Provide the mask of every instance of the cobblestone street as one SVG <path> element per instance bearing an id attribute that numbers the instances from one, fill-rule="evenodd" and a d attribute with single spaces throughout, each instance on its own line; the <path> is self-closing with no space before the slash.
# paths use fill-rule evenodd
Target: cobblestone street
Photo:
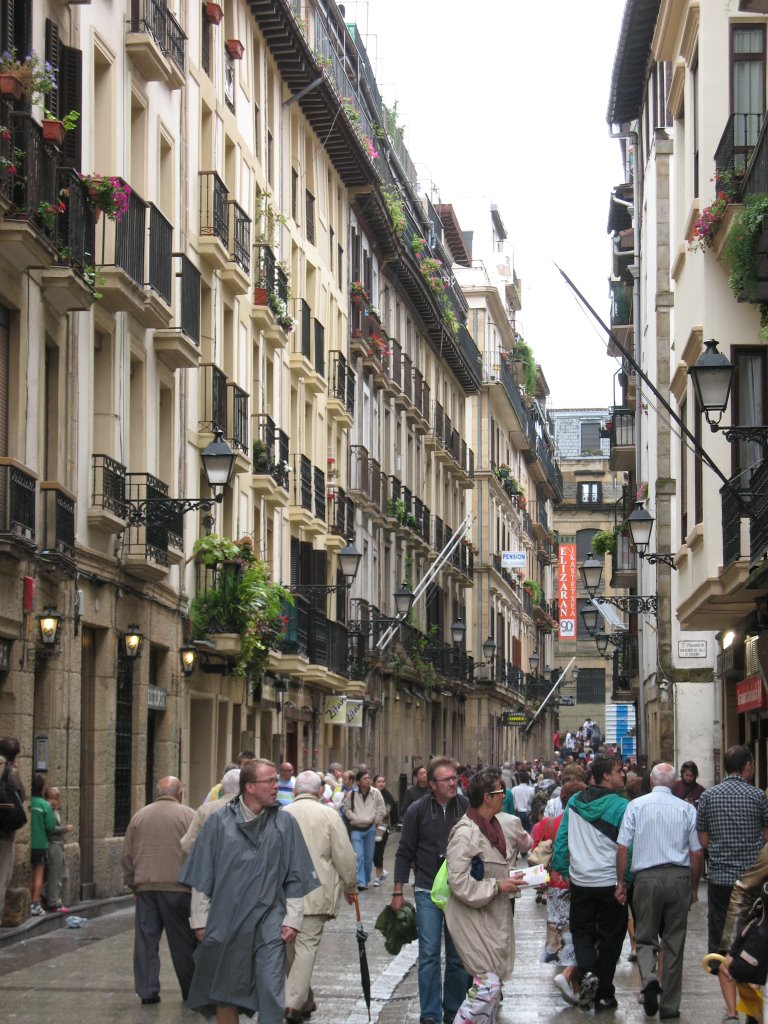
<path id="1" fill-rule="evenodd" d="M 62 921 L 29 922 L 20 929 L 0 931 L 0 1021 L 16 1024 L 40 1024 L 49 1021 L 101 1024 L 108 1019 L 126 1024 L 183 1024 L 201 1019 L 183 1006 L 166 946 L 162 952 L 162 1004 L 142 1008 L 134 994 L 132 968 L 133 908 L 129 901 L 117 901 L 102 917 L 93 917 L 80 929 L 65 928 Z M 519 899 L 517 911 L 517 962 L 514 976 L 506 983 L 500 1019 L 502 1023 L 540 1021 L 583 1021 L 585 1012 L 565 1006 L 552 984 L 555 968 L 540 961 L 545 929 L 545 907 L 536 905 L 532 891 Z M 387 1024 L 419 1024 L 415 943 L 405 947 L 395 959 L 385 952 L 382 936 L 373 929 L 375 918 L 391 894 L 391 875 L 381 888 L 371 888 L 359 897 L 368 934 L 367 951 L 372 981 L 372 1020 Z M 342 904 L 339 917 L 326 928 L 313 983 L 318 1009 L 312 1024 L 365 1024 L 368 1016 L 361 996 L 353 909 Z M 706 884 L 701 885 L 700 902 L 690 913 L 681 1024 L 719 1024 L 723 1010 L 717 982 L 706 976 L 700 967 L 706 944 Z M 601 1016 L 630 1024 L 648 1020 L 636 999 L 640 979 L 635 965 L 627 962 L 628 941 L 616 977 L 618 1010 Z M 387 850 L 387 865 L 391 871 L 396 843 Z"/>

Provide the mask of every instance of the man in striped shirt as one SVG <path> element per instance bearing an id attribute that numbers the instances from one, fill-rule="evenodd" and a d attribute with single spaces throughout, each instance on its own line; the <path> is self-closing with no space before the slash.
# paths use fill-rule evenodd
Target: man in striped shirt
<path id="1" fill-rule="evenodd" d="M 629 803 L 619 833 L 616 857 L 617 878 L 616 899 L 623 904 L 627 898 L 626 876 L 629 848 L 632 847 L 632 871 L 635 875 L 633 904 L 637 958 L 643 989 L 643 1003 L 646 1014 L 653 1017 L 658 1010 L 661 1020 L 679 1018 L 683 963 L 688 911 L 696 901 L 703 856 L 696 828 L 696 813 L 693 807 L 673 796 L 671 788 L 676 778 L 675 767 L 662 762 L 653 768 L 650 777 L 652 792 Z M 661 943 L 664 951 L 663 990 L 657 978 L 657 959 Z"/>
<path id="2" fill-rule="evenodd" d="M 292 803 L 295 783 L 295 778 L 292 764 L 288 762 L 284 762 L 280 766 L 278 781 L 277 803 L 283 806 Z"/>

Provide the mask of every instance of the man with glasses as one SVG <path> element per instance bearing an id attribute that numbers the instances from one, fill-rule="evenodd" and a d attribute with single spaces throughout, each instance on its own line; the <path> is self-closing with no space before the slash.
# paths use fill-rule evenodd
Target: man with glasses
<path id="1" fill-rule="evenodd" d="M 455 762 L 446 757 L 435 757 L 427 765 L 429 795 L 409 806 L 403 818 L 401 835 L 395 860 L 392 910 L 398 912 L 404 904 L 403 890 L 413 867 L 415 884 L 415 899 L 419 941 L 418 979 L 420 1006 L 420 1024 L 452 1024 L 471 983 L 445 924 L 443 912 L 432 903 L 430 894 L 436 873 L 445 858 L 450 831 L 464 815 L 469 801 L 458 793 L 458 777 Z M 444 935 L 445 943 L 445 973 L 441 983 L 441 942 Z"/>
<path id="2" fill-rule="evenodd" d="M 206 820 L 179 880 L 193 889 L 190 921 L 200 945 L 188 1001 L 190 1008 L 211 1015 L 215 1010 L 217 1024 L 238 1024 L 240 1011 L 251 1016 L 258 1011 L 261 1024 L 281 1024 L 284 1008 L 285 944 L 294 942 L 303 920 L 303 897 L 320 884 L 297 821 L 277 805 L 278 777 L 274 763 L 255 758 L 241 769 L 239 799 L 229 802 Z"/>

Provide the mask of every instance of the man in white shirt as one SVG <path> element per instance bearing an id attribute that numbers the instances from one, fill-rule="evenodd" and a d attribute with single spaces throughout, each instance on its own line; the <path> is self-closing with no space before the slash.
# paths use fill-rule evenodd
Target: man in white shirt
<path id="1" fill-rule="evenodd" d="M 671 788 L 677 777 L 673 765 L 662 763 L 654 766 L 650 777 L 652 792 L 629 803 L 620 828 L 616 857 L 616 900 L 626 903 L 627 893 L 625 880 L 629 847 L 632 846 L 632 870 L 635 875 L 634 892 L 635 931 L 638 965 L 643 986 L 643 1003 L 646 1014 L 651 1017 L 659 1011 L 661 1019 L 678 1019 L 682 987 L 682 974 L 688 910 L 696 902 L 703 856 L 696 828 L 696 812 L 692 806 L 672 795 Z M 662 943 L 664 952 L 663 989 L 657 979 L 657 957 Z"/>
<path id="2" fill-rule="evenodd" d="M 534 786 L 530 785 L 529 777 L 526 772 L 519 773 L 520 783 L 511 789 L 511 797 L 514 804 L 515 812 L 516 816 L 520 818 L 522 825 L 526 832 L 530 832 L 531 826 L 530 811 L 535 792 Z"/>

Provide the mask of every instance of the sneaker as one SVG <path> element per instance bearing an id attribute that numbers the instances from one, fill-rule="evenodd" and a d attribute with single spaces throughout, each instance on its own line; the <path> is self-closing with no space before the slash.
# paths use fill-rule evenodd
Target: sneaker
<path id="1" fill-rule="evenodd" d="M 30 916 L 40 917 L 45 916 L 46 912 L 39 902 L 30 904 Z"/>
<path id="2" fill-rule="evenodd" d="M 384 869 L 383 868 L 380 877 L 382 881 L 387 878 L 389 874 L 388 870 Z"/>
<path id="3" fill-rule="evenodd" d="M 648 982 L 643 989 L 643 1004 L 644 1010 L 647 1016 L 653 1016 L 658 1012 L 659 996 L 661 989 L 658 981 L 654 979 Z"/>
<path id="4" fill-rule="evenodd" d="M 582 1008 L 589 1008 L 594 1002 L 599 982 L 599 980 L 593 972 L 587 971 L 583 976 L 581 982 L 581 989 L 578 998 L 578 1005 Z"/>
<path id="5" fill-rule="evenodd" d="M 553 979 L 553 983 L 560 993 L 564 1001 L 570 1005 L 578 1005 L 579 1001 L 578 997 L 573 991 L 569 983 L 564 974 L 559 974 Z"/>
<path id="6" fill-rule="evenodd" d="M 378 877 L 372 881 L 372 885 L 375 887 L 380 887 L 381 885 L 381 881 Z"/>

